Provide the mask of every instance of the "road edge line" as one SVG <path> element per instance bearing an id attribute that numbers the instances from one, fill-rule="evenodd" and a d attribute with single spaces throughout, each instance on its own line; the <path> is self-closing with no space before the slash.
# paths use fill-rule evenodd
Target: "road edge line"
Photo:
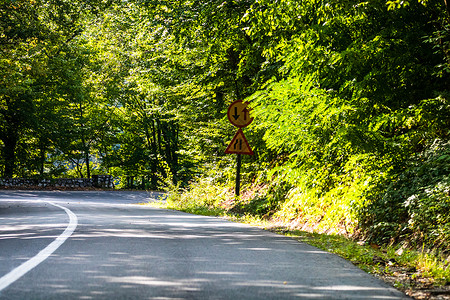
<path id="1" fill-rule="evenodd" d="M 60 247 L 73 233 L 78 225 L 78 218 L 72 211 L 67 208 L 57 204 L 50 202 L 45 201 L 47 203 L 64 210 L 69 217 L 69 223 L 64 232 L 60 235 L 51 243 L 36 255 L 28 260 L 5 275 L 0 278 L 0 292 L 19 279 L 38 265 L 44 261 Z"/>

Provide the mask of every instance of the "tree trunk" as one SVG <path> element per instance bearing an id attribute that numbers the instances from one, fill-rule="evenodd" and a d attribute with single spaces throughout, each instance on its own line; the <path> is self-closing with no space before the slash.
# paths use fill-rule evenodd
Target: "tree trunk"
<path id="1" fill-rule="evenodd" d="M 5 97 L 7 110 L 4 112 L 2 112 L 5 122 L 6 126 L 5 130 L 2 134 L 1 138 L 4 144 L 3 153 L 3 158 L 5 162 L 5 167 L 3 176 L 6 178 L 12 178 L 15 172 L 16 164 L 16 149 L 19 138 L 19 129 L 20 119 L 19 121 L 13 112 L 12 114 L 9 112 L 14 111 L 14 105 L 9 97 Z"/>
<path id="2" fill-rule="evenodd" d="M 90 164 L 89 153 L 89 149 L 86 145 L 85 156 L 85 162 L 87 170 L 87 178 L 89 179 L 91 177 L 90 172 Z"/>
<path id="3" fill-rule="evenodd" d="M 172 151 L 173 151 L 173 178 L 174 184 L 177 184 L 178 180 L 178 173 L 177 175 L 178 167 L 178 157 L 177 153 L 179 149 L 179 127 L 177 123 L 173 123 L 174 137 L 174 143 Z"/>
<path id="4" fill-rule="evenodd" d="M 448 0 L 444 0 L 444 2 L 447 12 L 448 16 L 450 16 L 450 8 L 448 4 Z"/>
<path id="5" fill-rule="evenodd" d="M 91 177 L 90 172 L 90 155 L 89 146 L 86 142 L 85 138 L 84 137 L 84 133 L 82 133 L 83 135 L 82 139 L 82 143 L 84 150 L 84 162 L 86 166 L 87 173 L 86 174 L 86 178 L 88 178 L 89 179 Z"/>
<path id="6" fill-rule="evenodd" d="M 160 154 L 162 154 L 162 148 L 161 143 L 162 145 L 161 132 L 161 123 L 159 119 L 156 119 L 157 130 L 158 144 L 157 142 L 158 146 L 158 149 Z"/>
<path id="7" fill-rule="evenodd" d="M 151 124 L 152 128 L 152 151 L 153 157 L 151 163 L 151 187 L 155 189 L 156 189 L 157 185 L 157 178 L 156 174 L 157 174 L 158 161 L 158 157 L 156 139 L 156 132 L 155 123 L 153 119 Z"/>
<path id="8" fill-rule="evenodd" d="M 7 178 L 12 178 L 15 172 L 16 160 L 15 152 L 17 144 L 17 136 L 14 134 L 9 133 L 7 137 L 3 139 L 4 146 L 3 153 L 3 157 L 5 161 L 4 177 Z"/>
<path id="9" fill-rule="evenodd" d="M 45 156 L 46 152 L 45 151 L 45 146 L 41 145 L 40 147 L 39 162 L 39 173 L 41 178 L 42 178 L 44 174 Z"/>
<path id="10" fill-rule="evenodd" d="M 90 179 L 90 160 L 89 156 L 90 156 L 89 150 L 89 146 L 86 142 L 85 135 L 86 131 L 82 129 L 85 129 L 84 116 L 83 112 L 84 112 L 82 104 L 80 102 L 80 121 L 82 130 L 81 133 L 81 137 L 82 145 L 84 153 L 84 162 L 86 166 L 87 173 L 86 174 L 86 178 Z"/>

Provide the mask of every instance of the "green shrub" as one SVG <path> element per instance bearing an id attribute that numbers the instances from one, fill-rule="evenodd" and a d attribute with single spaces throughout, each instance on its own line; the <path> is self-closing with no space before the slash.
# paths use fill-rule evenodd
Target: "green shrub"
<path id="1" fill-rule="evenodd" d="M 187 212 L 205 215 L 221 215 L 225 210 L 220 206 L 230 198 L 230 188 L 226 184 L 214 183 L 211 178 L 203 178 L 191 183 L 187 189 L 178 190 L 178 187 L 173 187 L 167 194 L 167 207 L 180 210 Z"/>
<path id="2" fill-rule="evenodd" d="M 405 239 L 409 239 L 419 245 L 424 245 L 428 247 L 450 249 L 450 190 L 450 142 L 435 140 L 426 150 L 414 157 L 408 165 L 406 170 L 400 174 L 397 178 L 388 184 L 384 192 L 380 194 L 364 209 L 365 213 L 361 216 L 361 225 L 368 232 L 368 236 L 373 242 L 383 243 Z"/>

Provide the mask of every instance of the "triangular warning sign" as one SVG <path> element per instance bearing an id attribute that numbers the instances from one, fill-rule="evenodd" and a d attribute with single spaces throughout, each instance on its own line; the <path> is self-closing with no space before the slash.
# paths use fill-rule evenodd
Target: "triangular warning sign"
<path id="1" fill-rule="evenodd" d="M 242 130 L 243 129 L 239 129 L 225 151 L 225 153 L 230 154 L 245 154 L 252 155 L 254 154 L 247 141 Z"/>

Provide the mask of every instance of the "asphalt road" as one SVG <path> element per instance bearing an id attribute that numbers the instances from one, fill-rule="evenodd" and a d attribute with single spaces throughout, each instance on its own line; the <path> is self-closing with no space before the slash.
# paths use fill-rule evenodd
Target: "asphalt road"
<path id="1" fill-rule="evenodd" d="M 405 295 L 362 271 L 343 259 L 303 243 L 249 226 L 230 222 L 217 218 L 198 216 L 135 204 L 150 201 L 159 195 L 142 192 L 90 192 L 0 191 L 0 299 L 241 299 L 408 299 Z"/>

